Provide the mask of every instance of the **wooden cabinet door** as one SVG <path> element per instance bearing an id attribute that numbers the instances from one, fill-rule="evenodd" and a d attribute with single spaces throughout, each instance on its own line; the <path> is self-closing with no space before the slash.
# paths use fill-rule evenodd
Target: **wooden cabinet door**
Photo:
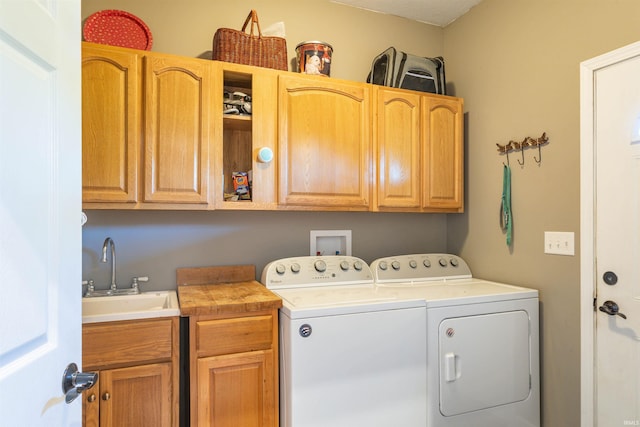
<path id="1" fill-rule="evenodd" d="M 334 208 L 344 210 L 368 210 L 370 194 L 371 143 L 370 130 L 370 87 L 364 84 L 294 75 L 280 75 L 279 80 L 278 110 L 279 114 L 279 205 L 315 208 Z"/>
<path id="2" fill-rule="evenodd" d="M 82 402 L 83 427 L 100 427 L 100 417 L 99 419 L 100 411 L 99 409 L 100 405 L 100 378 L 101 372 L 98 372 L 98 380 L 95 382 L 93 387 L 82 394 L 83 404 Z"/>
<path id="3" fill-rule="evenodd" d="M 145 121 L 144 202 L 187 203 L 197 203 L 206 204 L 209 199 L 210 171 L 209 141 L 211 134 L 210 104 L 211 86 L 211 63 L 202 60 L 156 54 L 145 56 Z"/>
<path id="4" fill-rule="evenodd" d="M 251 352 L 201 358 L 197 360 L 197 378 L 198 388 L 197 417 L 197 425 L 203 427 L 277 427 L 277 407 L 276 386 L 277 380 L 273 363 L 274 357 L 273 350 L 264 350 Z"/>
<path id="5" fill-rule="evenodd" d="M 116 202 L 135 203 L 137 199 L 137 175 L 140 144 L 140 56 L 134 51 L 83 44 L 82 55 L 82 168 L 83 202 Z"/>
<path id="6" fill-rule="evenodd" d="M 171 363 L 160 363 L 126 368 L 106 370 L 100 372 L 100 427 L 120 427 L 125 426 L 148 427 L 171 427 L 173 421 L 171 389 L 172 391 Z"/>
<path id="7" fill-rule="evenodd" d="M 216 176 L 215 209 L 253 210 L 272 210 L 277 208 L 276 183 L 277 160 L 276 155 L 277 133 L 277 70 L 218 61 L 213 61 L 215 86 L 212 99 L 215 135 L 214 152 Z M 229 93 L 240 92 L 251 96 L 251 115 L 223 114 L 223 91 Z M 234 185 L 233 172 L 252 172 L 252 179 L 249 197 L 240 198 Z M 269 161 L 268 156 L 258 156 L 264 148 L 273 158 Z"/>
<path id="8" fill-rule="evenodd" d="M 422 144 L 421 140 L 420 111 L 421 94 L 417 93 L 374 87 L 376 111 L 374 118 L 374 157 L 377 162 L 375 199 L 374 210 L 383 210 L 387 208 L 399 208 L 404 211 L 411 210 L 419 210 L 421 206 L 421 152 Z"/>
<path id="9" fill-rule="evenodd" d="M 425 145 L 423 151 L 423 184 L 424 188 L 423 209 L 446 210 L 450 212 L 463 212 L 463 100 L 459 98 L 436 96 L 423 96 L 422 118 Z"/>

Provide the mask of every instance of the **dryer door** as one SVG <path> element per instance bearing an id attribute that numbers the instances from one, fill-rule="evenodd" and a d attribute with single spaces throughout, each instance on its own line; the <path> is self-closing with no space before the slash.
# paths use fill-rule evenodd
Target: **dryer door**
<path id="1" fill-rule="evenodd" d="M 520 401 L 526 399 L 530 392 L 530 338 L 529 317 L 526 311 L 514 311 L 446 319 L 441 322 L 439 329 L 440 396 L 440 411 L 445 416 L 452 416 Z"/>

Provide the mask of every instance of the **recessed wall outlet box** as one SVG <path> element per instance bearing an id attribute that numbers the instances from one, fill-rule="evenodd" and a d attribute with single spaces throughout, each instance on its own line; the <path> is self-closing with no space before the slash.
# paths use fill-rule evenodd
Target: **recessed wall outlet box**
<path id="1" fill-rule="evenodd" d="M 310 230 L 310 255 L 315 256 L 319 255 L 323 256 L 330 255 L 344 255 L 351 256 L 351 230 Z"/>
<path id="2" fill-rule="evenodd" d="M 545 231 L 544 236 L 544 253 L 548 254 L 565 255 L 571 256 L 575 255 L 574 242 L 574 232 L 549 232 Z"/>

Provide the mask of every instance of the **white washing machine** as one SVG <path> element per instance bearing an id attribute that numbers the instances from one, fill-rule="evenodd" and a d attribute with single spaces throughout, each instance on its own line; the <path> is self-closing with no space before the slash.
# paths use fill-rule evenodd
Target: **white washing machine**
<path id="1" fill-rule="evenodd" d="M 268 264 L 263 270 L 261 282 L 284 300 L 280 314 L 280 426 L 285 427 L 387 427 L 391 426 L 423 427 L 427 425 L 426 400 L 427 367 L 425 363 L 427 347 L 425 299 L 400 298 L 391 294 L 382 295 L 374 285 L 372 272 L 364 260 L 349 256 L 328 256 L 324 257 L 301 257 L 281 259 Z"/>
<path id="2" fill-rule="evenodd" d="M 371 265 L 379 295 L 397 298 L 422 298 L 427 304 L 427 427 L 540 427 L 539 367 L 539 312 L 538 291 L 530 289 L 473 278 L 470 269 L 462 258 L 448 254 L 416 254 L 382 258 L 374 261 Z"/>

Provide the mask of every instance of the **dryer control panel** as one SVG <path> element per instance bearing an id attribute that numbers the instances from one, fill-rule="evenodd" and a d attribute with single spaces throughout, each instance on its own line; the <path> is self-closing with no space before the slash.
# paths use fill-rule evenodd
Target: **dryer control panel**
<path id="1" fill-rule="evenodd" d="M 461 258 L 455 255 L 436 253 L 434 254 L 415 254 L 403 255 L 381 258 L 372 262 L 371 267 L 376 283 L 413 282 L 467 278 L 471 278 L 471 272 L 466 262 Z"/>

